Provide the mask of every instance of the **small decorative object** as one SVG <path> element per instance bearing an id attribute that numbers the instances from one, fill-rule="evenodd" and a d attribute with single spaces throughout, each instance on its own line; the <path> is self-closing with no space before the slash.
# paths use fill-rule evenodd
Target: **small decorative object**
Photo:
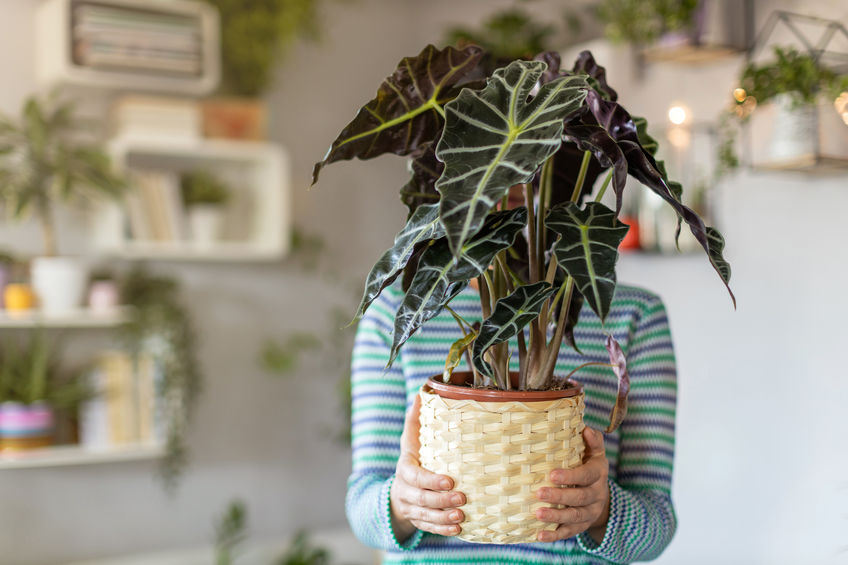
<path id="1" fill-rule="evenodd" d="M 54 423 L 54 417 L 52 408 L 43 402 L 38 401 L 28 405 L 17 402 L 3 402 L 0 406 L 0 451 L 9 452 L 48 447 L 51 443 L 51 439 Z"/>
<path id="2" fill-rule="evenodd" d="M 181 177 L 181 186 L 183 201 L 186 207 L 191 238 L 194 243 L 203 246 L 208 246 L 219 240 L 223 223 L 225 206 L 230 196 L 230 189 L 224 183 L 211 173 L 199 170 L 186 173 Z"/>
<path id="3" fill-rule="evenodd" d="M 118 284 L 110 273 L 101 272 L 93 274 L 89 285 L 87 302 L 89 307 L 94 311 L 108 311 L 113 310 L 120 305 L 120 294 Z"/>
<path id="4" fill-rule="evenodd" d="M 5 309 L 9 312 L 18 312 L 29 311 L 35 307 L 35 296 L 30 285 L 22 283 L 10 283 L 5 286 L 3 291 L 4 305 Z"/>
<path id="5" fill-rule="evenodd" d="M 359 318 L 388 285 L 400 280 L 404 296 L 394 317 L 389 366 L 411 335 L 443 310 L 453 313 L 463 337 L 454 344 L 443 374 L 432 376 L 420 394 L 437 394 L 429 417 L 422 406 L 421 428 L 422 460 L 433 466 L 455 459 L 450 451 L 512 454 L 510 422 L 552 421 L 522 452 L 502 459 L 498 466 L 465 468 L 466 462 L 453 462 L 448 472 L 468 500 L 460 538 L 478 542 L 516 543 L 536 540 L 535 532 L 548 527 L 526 511 L 536 503 L 535 489 L 549 483 L 546 471 L 554 466 L 573 467 L 581 463 L 582 391 L 567 375 L 554 375 L 562 342 L 574 345 L 574 330 L 584 301 L 603 323 L 610 309 L 616 286 L 617 249 L 628 229 L 618 218 L 629 173 L 662 198 L 692 232 L 725 286 L 731 273 L 722 253 L 724 238 L 681 201 L 682 187 L 667 178 L 664 166 L 653 157 L 658 143 L 647 135 L 645 119 L 630 116 L 606 81 L 606 72 L 588 52 L 582 52 L 571 70 L 562 69 L 557 53 L 540 53 L 533 61 L 517 60 L 488 74 L 483 62 L 486 54 L 480 47 L 438 49 L 430 44 L 418 56 L 405 57 L 333 143 L 312 174 L 315 182 L 324 166 L 343 159 L 369 159 L 388 152 L 412 158 L 412 177 L 400 192 L 410 211 L 405 225 L 371 271 L 355 319 Z M 607 431 L 616 429 L 624 417 L 629 386 L 625 356 L 619 343 L 611 335 L 604 343 L 618 388 Z M 475 278 L 479 287 L 482 325 L 467 323 L 449 304 Z M 453 411 L 461 408 L 503 429 L 506 438 L 465 437 Z M 492 399 L 449 402 L 450 394 L 481 391 L 491 391 Z M 557 389 L 570 390 L 563 402 L 532 398 Z M 492 496 L 511 499 L 509 508 L 478 503 Z M 601 203 L 601 198 L 610 185 L 616 197 L 612 209 Z M 528 451 L 545 460 L 538 473 L 531 469 Z M 471 373 L 452 376 L 464 355 Z M 510 358 L 518 359 L 519 372 L 510 372 Z M 459 436 L 475 445 L 456 447 Z M 593 198 L 595 180 L 603 179 Z"/>
<path id="6" fill-rule="evenodd" d="M 0 309 L 4 307 L 4 300 L 3 295 L 5 286 L 11 282 L 12 276 L 12 267 L 14 262 L 14 258 L 10 254 L 6 253 L 0 252 Z"/>
<path id="7" fill-rule="evenodd" d="M 57 257 L 57 240 L 53 216 L 55 205 L 91 198 L 121 196 L 124 186 L 123 180 L 113 172 L 109 159 L 99 147 L 80 142 L 78 138 L 85 128 L 75 120 L 73 103 L 60 101 L 54 93 L 42 101 L 35 97 L 26 99 L 19 121 L 15 121 L 5 116 L 0 116 L 0 196 L 15 219 L 22 219 L 32 213 L 40 223 L 44 245 L 44 256 L 36 258 L 32 264 L 32 284 L 38 296 L 42 309 L 49 312 L 65 311 L 79 306 L 82 301 L 86 276 L 85 265 L 71 257 Z"/>

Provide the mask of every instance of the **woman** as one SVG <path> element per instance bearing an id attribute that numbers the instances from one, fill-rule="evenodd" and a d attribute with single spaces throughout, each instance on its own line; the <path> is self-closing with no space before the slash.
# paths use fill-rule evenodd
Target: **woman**
<path id="1" fill-rule="evenodd" d="M 583 308 L 574 336 L 583 356 L 565 347 L 559 352 L 557 375 L 588 361 L 609 362 L 603 340 L 611 333 L 626 352 L 631 380 L 630 408 L 619 430 L 605 436 L 591 428 L 604 429 L 616 395 L 616 382 L 608 367 L 586 367 L 574 376 L 585 386 L 586 406 L 584 439 L 587 448 L 582 467 L 551 472 L 550 481 L 564 488 L 544 488 L 536 491 L 541 501 L 568 506 L 560 510 L 549 506 L 536 511 L 540 520 L 557 524 L 556 530 L 539 533 L 539 543 L 503 545 L 467 543 L 455 537 L 462 528 L 464 494 L 453 489 L 451 477 L 430 473 L 418 464 L 418 390 L 428 377 L 442 372 L 449 347 L 461 335 L 454 319 L 445 312 L 426 323 L 404 346 L 393 366 L 387 370 L 394 315 L 404 295 L 397 285 L 384 290 L 360 322 L 354 346 L 352 369 L 353 421 L 353 471 L 348 482 L 346 512 L 353 531 L 363 543 L 386 551 L 385 563 L 512 563 L 624 563 L 653 559 L 668 546 L 677 525 L 670 494 L 673 457 L 676 396 L 676 368 L 668 322 L 662 300 L 645 290 L 619 285 L 605 326 L 589 308 Z M 479 294 L 470 286 L 451 302 L 452 308 L 469 321 L 480 320 Z"/>

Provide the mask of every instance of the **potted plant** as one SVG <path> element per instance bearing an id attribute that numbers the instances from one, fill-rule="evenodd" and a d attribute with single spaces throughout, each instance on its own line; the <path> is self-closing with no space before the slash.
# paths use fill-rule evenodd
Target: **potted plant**
<path id="1" fill-rule="evenodd" d="M 259 0 L 246 5 L 242 0 L 206 0 L 219 9 L 221 26 L 222 78 L 218 96 L 203 102 L 204 132 L 206 136 L 242 139 L 265 139 L 266 105 L 258 98 L 272 82 L 275 65 L 299 37 L 315 37 L 317 33 L 317 0 Z"/>
<path id="2" fill-rule="evenodd" d="M 207 246 L 218 240 L 220 235 L 223 222 L 225 206 L 230 196 L 230 190 L 228 186 L 214 175 L 206 171 L 197 170 L 186 173 L 181 176 L 181 191 L 184 204 L 186 208 L 191 238 L 194 243 Z"/>
<path id="3" fill-rule="evenodd" d="M 773 162 L 808 160 L 819 152 L 819 131 L 817 102 L 824 95 L 833 100 L 848 89 L 848 75 L 838 73 L 824 66 L 815 55 L 800 52 L 793 48 L 778 47 L 774 47 L 774 60 L 764 64 L 750 63 L 744 69 L 740 78 L 740 88 L 734 92 L 734 115 L 745 119 L 756 106 L 772 102 L 775 109 L 774 122 L 768 157 Z M 732 154 L 724 163 L 731 164 L 733 160 Z"/>
<path id="4" fill-rule="evenodd" d="M 662 45 L 698 44 L 701 30 L 699 24 L 702 19 L 705 2 L 698 0 L 603 0 L 597 7 L 598 16 L 605 26 L 605 34 L 610 40 L 618 42 L 624 41 L 643 46 L 658 42 Z"/>
<path id="5" fill-rule="evenodd" d="M 404 227 L 371 271 L 355 319 L 360 317 L 384 289 L 401 279 L 403 298 L 395 314 L 389 365 L 412 334 L 444 309 L 453 313 L 465 337 L 454 343 L 443 374 L 432 377 L 421 391 L 421 463 L 427 470 L 454 475 L 457 489 L 467 494 L 461 539 L 503 543 L 536 541 L 537 531 L 551 526 L 535 519 L 529 499 L 500 507 L 500 515 L 509 516 L 509 531 L 489 530 L 486 501 L 514 488 L 505 478 L 538 488 L 554 465 L 571 466 L 581 464 L 583 400 L 580 385 L 553 373 L 562 341 L 574 345 L 574 329 L 584 302 L 603 324 L 615 292 L 617 248 L 628 228 L 617 219 L 628 173 L 662 197 L 691 231 L 726 286 L 731 272 L 722 255 L 723 237 L 681 202 L 682 187 L 666 178 L 664 166 L 652 156 L 658 144 L 647 135 L 645 120 L 633 117 L 617 102 L 617 94 L 606 82 L 605 71 L 584 51 L 570 70 L 562 69 L 556 53 L 542 53 L 532 61 L 516 60 L 488 76 L 479 69 L 485 53 L 478 47 L 436 49 L 430 44 L 417 56 L 404 58 L 355 118 L 346 126 L 314 170 L 313 182 L 326 164 L 345 159 L 368 159 L 388 152 L 412 157 L 412 178 L 400 191 L 411 212 Z M 519 466 L 505 471 L 494 480 L 475 466 L 476 479 L 461 472 L 462 458 L 482 447 L 439 439 L 439 429 L 457 420 L 456 410 L 470 410 L 485 417 L 512 408 L 528 410 L 522 422 L 551 429 L 563 439 L 548 467 L 529 474 Z M 629 381 L 624 353 L 611 334 L 604 345 L 619 386 L 608 429 L 616 428 L 625 415 Z M 478 285 L 483 324 L 467 323 L 450 305 L 473 279 Z M 498 424 L 484 440 L 487 453 L 503 452 L 496 442 L 510 440 L 510 425 Z M 610 209 L 599 201 L 610 185 L 616 202 Z M 470 371 L 460 374 L 452 372 L 464 355 Z M 605 177 L 596 195 L 590 199 L 596 178 Z M 519 359 L 517 372 L 510 372 L 510 358 Z"/>
<path id="6" fill-rule="evenodd" d="M 125 183 L 113 170 L 108 155 L 98 146 L 80 141 L 79 136 L 85 129 L 75 118 L 73 103 L 59 100 L 55 94 L 42 101 L 33 96 L 25 101 L 20 118 L 16 121 L 6 116 L 0 116 L 0 195 L 12 217 L 18 221 L 32 214 L 37 218 L 42 232 L 44 255 L 33 259 L 31 266 L 32 283 L 43 310 L 51 312 L 66 310 L 79 306 L 85 289 L 86 275 L 84 264 L 76 258 L 57 256 L 57 238 L 54 221 L 55 205 L 102 197 L 119 197 L 122 193 Z"/>

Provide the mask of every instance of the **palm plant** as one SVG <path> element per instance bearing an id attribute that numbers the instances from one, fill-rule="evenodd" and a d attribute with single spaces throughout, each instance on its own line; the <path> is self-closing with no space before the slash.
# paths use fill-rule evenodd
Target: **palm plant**
<path id="1" fill-rule="evenodd" d="M 102 196 L 117 197 L 122 193 L 125 183 L 112 169 L 108 156 L 98 146 L 78 141 L 78 135 L 85 129 L 74 116 L 74 104 L 60 100 L 54 93 L 42 101 L 33 95 L 25 101 L 19 121 L 0 114 L 0 197 L 14 219 L 22 219 L 31 214 L 36 216 L 41 226 L 45 255 L 54 256 L 58 252 L 53 214 L 55 203 Z"/>
<path id="2" fill-rule="evenodd" d="M 513 387 L 509 373 L 509 339 L 516 338 L 519 363 L 517 385 L 520 390 L 542 390 L 562 385 L 554 375 L 555 362 L 563 340 L 576 348 L 573 331 L 584 301 L 603 322 L 609 312 L 616 285 L 617 248 L 629 228 L 617 219 L 628 173 L 664 199 L 678 215 L 678 236 L 683 223 L 688 226 L 726 286 L 731 272 L 722 255 L 723 237 L 682 202 L 682 186 L 668 179 L 662 162 L 654 158 L 658 143 L 647 134 L 645 119 L 631 116 L 617 101 L 617 94 L 606 82 L 605 71 L 587 51 L 582 53 L 571 70 L 562 69 L 557 53 L 541 53 L 533 61 L 517 60 L 487 76 L 479 67 L 485 52 L 474 45 L 461 50 L 428 46 L 418 56 L 404 58 L 371 100 L 343 130 L 313 172 L 314 183 L 324 165 L 347 158 L 369 159 L 388 152 L 412 157 L 412 177 L 400 193 L 410 212 L 405 226 L 371 271 L 355 319 L 359 319 L 383 289 L 402 277 L 405 296 L 395 316 L 390 365 L 407 339 L 424 323 L 445 309 L 453 313 L 465 336 L 455 343 L 446 365 L 445 380 L 464 354 L 474 374 L 473 387 L 491 386 L 505 390 Z M 476 277 L 484 320 L 478 329 L 450 309 L 450 302 Z M 611 335 L 605 344 L 620 385 L 611 429 L 617 426 L 624 414 L 629 381 L 623 351 Z M 616 200 L 613 209 L 601 204 L 601 197 L 611 185 Z M 509 193 L 521 195 L 521 205 L 510 207 Z M 589 196 L 601 174 L 604 179 L 594 199 Z"/>

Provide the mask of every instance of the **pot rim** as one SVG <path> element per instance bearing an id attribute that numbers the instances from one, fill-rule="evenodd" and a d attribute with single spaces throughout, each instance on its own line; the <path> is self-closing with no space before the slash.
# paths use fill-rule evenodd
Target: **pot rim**
<path id="1" fill-rule="evenodd" d="M 477 389 L 463 385 L 443 382 L 440 374 L 428 378 L 422 389 L 444 398 L 455 400 L 471 400 L 489 402 L 507 402 L 512 401 L 533 402 L 548 401 L 577 396 L 583 392 L 583 385 L 572 378 L 566 381 L 571 385 L 567 388 L 558 390 L 531 391 Z M 458 376 L 467 382 L 472 373 L 463 371 L 453 373 L 451 380 L 458 380 Z M 518 373 L 510 373 L 511 376 Z"/>

